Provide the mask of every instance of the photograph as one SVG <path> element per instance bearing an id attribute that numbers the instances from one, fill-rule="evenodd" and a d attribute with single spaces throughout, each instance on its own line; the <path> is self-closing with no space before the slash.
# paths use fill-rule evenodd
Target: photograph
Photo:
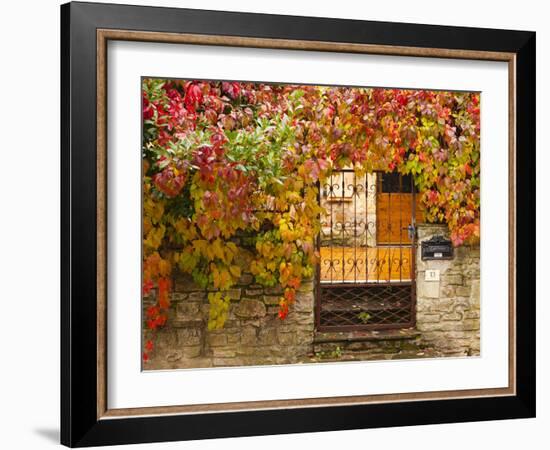
<path id="1" fill-rule="evenodd" d="M 141 80 L 142 234 L 142 371 L 407 359 L 480 357 L 480 126 L 481 92 L 398 87 L 313 85 L 234 80 L 183 79 L 143 76 Z"/>
<path id="2" fill-rule="evenodd" d="M 550 108 L 550 35 L 547 8 L 535 0 L 505 5 L 467 0 L 443 8 L 441 1 L 339 2 L 183 0 L 32 0 L 2 4 L 3 105 L 2 274 L 2 424 L 0 449 L 119 448 L 131 450 L 337 450 L 346 448 L 422 450 L 517 449 L 549 441 L 550 419 L 550 351 L 550 327 L 543 323 L 550 313 L 544 282 L 549 263 L 550 186 L 544 173 L 550 162 L 544 131 Z"/>

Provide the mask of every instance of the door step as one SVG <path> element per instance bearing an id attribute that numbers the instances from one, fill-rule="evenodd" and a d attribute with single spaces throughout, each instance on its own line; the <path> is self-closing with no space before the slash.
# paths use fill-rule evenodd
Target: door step
<path id="1" fill-rule="evenodd" d="M 404 329 L 339 332 L 315 332 L 313 345 L 314 351 L 313 358 L 318 361 L 341 361 L 419 358 L 437 356 L 432 350 L 421 343 L 420 332 L 413 328 Z"/>

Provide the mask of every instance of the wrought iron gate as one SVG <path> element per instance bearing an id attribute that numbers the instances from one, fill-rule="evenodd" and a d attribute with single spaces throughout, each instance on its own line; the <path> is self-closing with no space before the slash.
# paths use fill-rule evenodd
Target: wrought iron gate
<path id="1" fill-rule="evenodd" d="M 356 175 L 353 170 L 342 170 L 334 173 L 320 188 L 319 199 L 327 214 L 321 218 L 321 231 L 317 241 L 321 259 L 317 269 L 316 304 L 316 318 L 317 328 L 322 331 L 341 331 L 367 329 L 402 328 L 415 326 L 415 225 L 418 212 L 414 184 L 411 177 L 395 173 L 376 172 L 362 176 Z"/>

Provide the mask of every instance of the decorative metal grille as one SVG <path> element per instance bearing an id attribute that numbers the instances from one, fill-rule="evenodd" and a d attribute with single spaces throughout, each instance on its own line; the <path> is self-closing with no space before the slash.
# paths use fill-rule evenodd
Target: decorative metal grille
<path id="1" fill-rule="evenodd" d="M 378 286 L 340 286 L 328 288 L 323 288 L 323 307 L 320 312 L 321 323 L 325 326 L 344 326 L 355 325 L 373 328 L 387 328 L 395 326 L 409 326 L 412 320 L 411 299 L 411 285 L 393 286 Z"/>
<path id="2" fill-rule="evenodd" d="M 320 189 L 320 201 L 326 212 L 321 219 L 321 232 L 318 239 L 320 258 L 317 275 L 317 327 L 321 330 L 339 330 L 392 328 L 413 326 L 415 319 L 415 285 L 414 278 L 415 238 L 414 228 L 417 211 L 414 185 L 411 178 L 395 173 L 386 174 L 380 172 L 359 176 L 352 170 L 342 170 L 334 173 Z"/>

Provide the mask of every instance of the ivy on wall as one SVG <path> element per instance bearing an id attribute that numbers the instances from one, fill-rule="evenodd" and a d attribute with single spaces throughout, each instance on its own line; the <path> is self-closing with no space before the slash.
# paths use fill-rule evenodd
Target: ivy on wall
<path id="1" fill-rule="evenodd" d="M 229 307 L 229 297 L 225 294 L 241 277 L 241 267 L 236 263 L 240 249 L 235 236 L 244 233 L 251 237 L 254 254 L 250 269 L 257 283 L 266 286 L 282 285 L 284 292 L 279 303 L 279 318 L 285 319 L 303 279 L 312 277 L 318 257 L 315 240 L 320 228 L 319 218 L 323 211 L 318 202 L 318 184 L 339 168 L 352 167 L 358 175 L 378 170 L 412 174 L 420 193 L 426 222 L 447 222 L 455 247 L 479 239 L 480 196 L 480 109 L 478 93 L 416 90 L 285 85 L 253 83 L 144 79 L 142 87 L 143 105 L 143 293 L 156 290 L 156 304 L 146 311 L 146 325 L 151 334 L 166 324 L 172 273 L 176 269 L 191 275 L 198 285 L 218 290 L 208 294 L 210 308 L 208 328 L 215 329 L 223 327 Z M 151 339 L 145 344 L 144 359 L 148 358 L 154 346 Z"/>

